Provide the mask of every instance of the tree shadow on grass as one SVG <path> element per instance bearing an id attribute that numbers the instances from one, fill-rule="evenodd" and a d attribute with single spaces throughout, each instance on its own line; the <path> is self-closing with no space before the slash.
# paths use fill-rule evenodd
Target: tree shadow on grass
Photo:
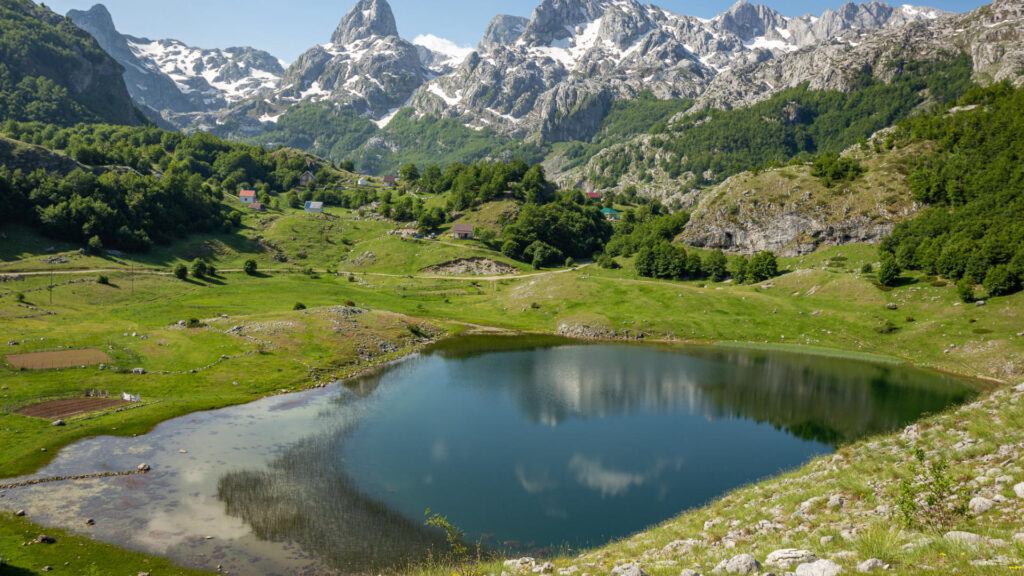
<path id="1" fill-rule="evenodd" d="M 34 571 L 9 564 L 4 565 L 0 565 L 0 575 L 5 576 L 31 576 L 37 573 Z"/>

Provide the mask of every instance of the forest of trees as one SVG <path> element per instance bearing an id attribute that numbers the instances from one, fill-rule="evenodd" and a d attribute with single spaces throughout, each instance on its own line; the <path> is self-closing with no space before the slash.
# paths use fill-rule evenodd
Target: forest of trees
<path id="1" fill-rule="evenodd" d="M 7 122 L 0 124 L 0 133 L 9 138 L 63 152 L 84 166 L 65 174 L 17 170 L 0 167 L 0 220 L 31 222 L 49 237 L 134 251 L 146 251 L 155 243 L 167 243 L 195 232 L 226 231 L 238 225 L 241 217 L 220 202 L 225 194 L 235 195 L 240 188 L 255 188 L 263 196 L 291 189 L 309 166 L 309 156 L 226 142 L 203 132 L 188 136 L 151 127 L 132 127 L 101 125 L 81 125 L 63 129 L 51 124 Z M 327 180 L 332 174 L 321 169 L 319 175 Z"/>
<path id="2" fill-rule="evenodd" d="M 998 84 L 988 88 L 972 90 L 962 98 L 955 113 L 921 116 L 908 121 L 901 126 L 904 138 L 935 141 L 938 148 L 919 158 L 908 180 L 916 198 L 929 206 L 915 218 L 898 226 L 890 237 L 883 241 L 882 250 L 893 255 L 902 268 L 919 270 L 968 285 L 983 284 L 991 297 L 1018 291 L 1024 279 L 1024 124 L 1024 90 L 1016 90 L 1007 84 Z"/>

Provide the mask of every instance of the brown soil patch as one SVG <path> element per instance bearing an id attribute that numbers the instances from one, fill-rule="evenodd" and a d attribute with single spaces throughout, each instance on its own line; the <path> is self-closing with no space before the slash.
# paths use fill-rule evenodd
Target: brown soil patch
<path id="1" fill-rule="evenodd" d="M 421 271 L 428 274 L 449 275 L 464 275 L 468 276 L 479 275 L 511 275 L 517 273 L 516 269 L 509 265 L 484 258 L 475 257 L 453 260 L 425 268 Z"/>
<path id="2" fill-rule="evenodd" d="M 72 367 L 84 365 L 90 365 L 110 362 L 111 360 L 104 352 L 94 349 L 82 349 L 80 350 L 72 350 L 6 355 L 7 360 L 16 368 L 35 370 Z"/>
<path id="3" fill-rule="evenodd" d="M 129 403 L 119 398 L 79 398 L 75 399 L 56 400 L 33 405 L 16 411 L 17 414 L 26 416 L 53 420 L 62 419 L 125 405 Z"/>

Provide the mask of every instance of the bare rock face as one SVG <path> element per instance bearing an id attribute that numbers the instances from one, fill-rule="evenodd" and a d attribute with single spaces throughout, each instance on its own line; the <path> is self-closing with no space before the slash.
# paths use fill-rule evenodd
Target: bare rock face
<path id="1" fill-rule="evenodd" d="M 493 18 L 489 24 L 479 45 L 481 51 L 497 46 L 507 45 L 515 42 L 524 32 L 529 23 L 529 19 L 518 16 L 506 15 L 498 15 Z"/>
<path id="2" fill-rule="evenodd" d="M 379 37 L 398 36 L 397 24 L 389 4 L 384 0 L 360 0 L 344 17 L 330 40 L 334 44 L 344 45 L 377 36 Z"/>

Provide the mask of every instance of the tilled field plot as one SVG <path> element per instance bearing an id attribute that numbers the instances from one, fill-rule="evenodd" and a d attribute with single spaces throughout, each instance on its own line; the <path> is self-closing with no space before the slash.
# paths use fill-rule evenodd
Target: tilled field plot
<path id="1" fill-rule="evenodd" d="M 56 400 L 30 406 L 16 411 L 17 414 L 32 417 L 42 418 L 52 420 L 62 419 L 116 407 L 130 403 L 119 398 L 79 398 L 71 399 Z"/>

